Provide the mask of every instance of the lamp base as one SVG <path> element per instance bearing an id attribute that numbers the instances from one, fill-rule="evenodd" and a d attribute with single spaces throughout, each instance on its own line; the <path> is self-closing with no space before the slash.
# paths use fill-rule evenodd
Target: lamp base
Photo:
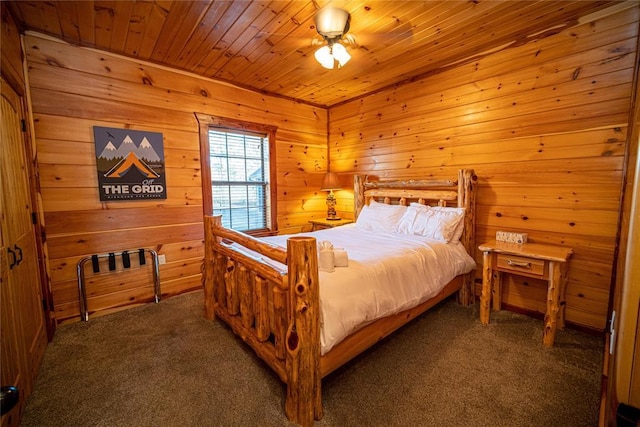
<path id="1" fill-rule="evenodd" d="M 337 216 L 335 217 L 326 217 L 326 220 L 331 220 L 329 221 L 337 220 L 341 220 L 341 217 L 337 217 Z"/>

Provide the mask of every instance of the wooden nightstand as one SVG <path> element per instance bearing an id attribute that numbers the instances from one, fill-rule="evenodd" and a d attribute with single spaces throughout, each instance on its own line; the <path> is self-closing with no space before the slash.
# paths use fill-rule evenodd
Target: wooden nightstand
<path id="1" fill-rule="evenodd" d="M 501 272 L 541 279 L 548 281 L 547 304 L 544 322 L 543 342 L 544 346 L 549 347 L 553 346 L 557 327 L 563 330 L 565 323 L 565 294 L 569 256 L 573 253 L 571 248 L 562 247 L 536 243 L 527 243 L 520 245 L 512 243 L 496 242 L 495 240 L 478 246 L 483 253 L 483 282 L 480 300 L 480 320 L 482 324 L 488 324 L 490 320 L 490 299 L 493 299 L 493 310 L 498 311 L 501 307 Z"/>
<path id="2" fill-rule="evenodd" d="M 323 229 L 331 228 L 352 223 L 355 222 L 351 219 L 328 220 L 323 218 L 324 219 L 317 219 L 308 221 L 312 224 L 312 231 Z"/>

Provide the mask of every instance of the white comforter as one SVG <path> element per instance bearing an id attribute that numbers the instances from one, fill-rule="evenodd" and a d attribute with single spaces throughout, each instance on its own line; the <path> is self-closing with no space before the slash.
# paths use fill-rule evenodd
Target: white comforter
<path id="1" fill-rule="evenodd" d="M 336 267 L 333 273 L 320 271 L 321 351 L 323 355 L 346 337 L 372 321 L 413 307 L 434 296 L 455 276 L 471 271 L 476 265 L 472 257 L 468 255 L 461 243 L 448 244 L 414 235 L 365 231 L 352 224 L 340 227 L 303 234 L 312 235 L 318 242 L 329 241 L 336 247 L 344 248 L 348 252 L 349 267 Z M 286 248 L 287 235 L 263 238 L 269 242 Z"/>

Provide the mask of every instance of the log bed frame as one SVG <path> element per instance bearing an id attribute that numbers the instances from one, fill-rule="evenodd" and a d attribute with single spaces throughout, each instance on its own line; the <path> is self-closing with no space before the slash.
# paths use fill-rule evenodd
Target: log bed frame
<path id="1" fill-rule="evenodd" d="M 322 418 L 321 379 L 397 329 L 457 291 L 459 304 L 468 305 L 473 303 L 473 272 L 456 277 L 434 297 L 411 309 L 377 320 L 352 334 L 322 356 L 320 352 L 319 283 L 316 240 L 309 236 L 293 236 L 287 240 L 287 250 L 221 226 L 221 216 L 205 216 L 205 254 L 203 279 L 206 319 L 220 318 L 267 363 L 287 386 L 285 412 L 290 421 L 307 427 Z M 469 253 L 474 255 L 475 213 L 475 182 L 477 178 L 472 170 L 459 170 L 457 179 L 447 180 L 375 181 L 370 182 L 363 176 L 354 176 L 354 213 L 356 218 L 362 209 L 372 198 L 387 203 L 395 202 L 406 205 L 411 201 L 422 203 L 466 208 L 465 227 L 461 240 Z M 287 265 L 289 272 L 283 272 L 264 261 L 265 257 Z M 229 244 L 233 242 L 262 255 L 258 257 Z"/>

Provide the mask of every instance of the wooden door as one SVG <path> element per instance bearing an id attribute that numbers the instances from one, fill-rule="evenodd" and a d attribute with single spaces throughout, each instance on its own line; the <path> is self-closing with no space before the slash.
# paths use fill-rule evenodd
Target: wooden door
<path id="1" fill-rule="evenodd" d="M 21 398 L 18 407 L 2 417 L 2 426 L 18 424 L 21 408 L 27 396 L 31 393 L 34 379 L 43 356 L 47 341 L 44 314 L 39 276 L 39 265 L 32 216 L 32 205 L 25 151 L 22 116 L 22 100 L 2 78 L 0 104 L 2 125 L 0 143 L 0 179 L 2 194 L 2 254 L 1 258 L 2 282 L 0 308 L 2 318 L 1 341 L 2 348 L 1 361 L 2 372 L 1 376 L 2 386 L 13 385 L 19 387 Z"/>
<path id="2" fill-rule="evenodd" d="M 630 123 L 626 162 L 626 175 L 620 227 L 619 252 L 612 286 L 609 312 L 610 328 L 607 332 L 604 361 L 603 384 L 603 401 L 601 405 L 600 426 L 615 426 L 617 416 L 629 420 L 636 418 L 636 423 L 640 423 L 640 236 L 640 65 L 636 57 L 636 73 L 634 95 L 630 117 Z"/>

